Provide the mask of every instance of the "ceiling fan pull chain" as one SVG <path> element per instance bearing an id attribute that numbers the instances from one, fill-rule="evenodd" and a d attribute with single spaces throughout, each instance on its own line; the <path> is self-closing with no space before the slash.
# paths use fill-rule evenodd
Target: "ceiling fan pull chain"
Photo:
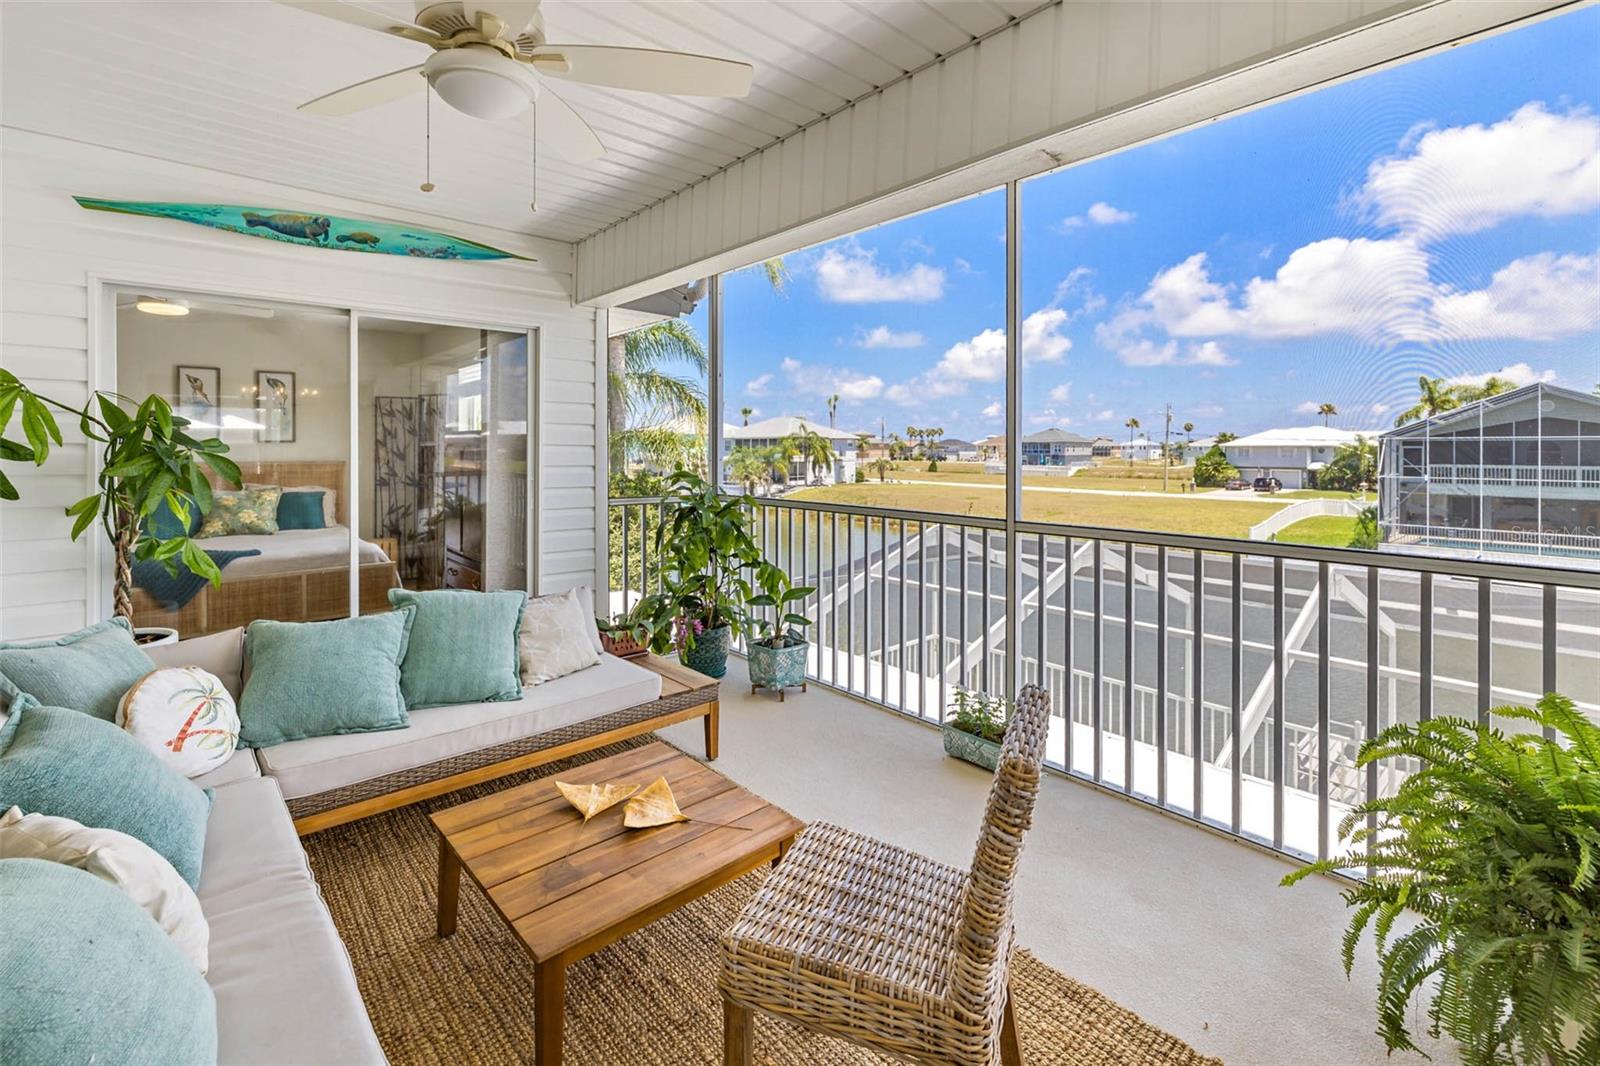
<path id="1" fill-rule="evenodd" d="M 535 213 L 539 210 L 538 203 L 538 179 L 539 175 L 538 158 L 538 102 L 536 97 L 531 104 L 532 114 L 532 122 L 535 134 L 532 139 L 533 149 L 532 197 L 530 204 L 530 210 Z"/>
<path id="2" fill-rule="evenodd" d="M 425 85 L 424 97 L 425 101 L 425 180 L 419 188 L 425 193 L 432 192 L 435 187 L 431 180 L 431 85 Z"/>

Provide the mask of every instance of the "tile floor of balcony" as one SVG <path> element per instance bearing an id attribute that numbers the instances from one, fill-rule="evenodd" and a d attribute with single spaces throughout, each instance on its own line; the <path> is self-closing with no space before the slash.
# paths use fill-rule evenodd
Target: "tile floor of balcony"
<path id="1" fill-rule="evenodd" d="M 1277 882 L 1291 867 L 1286 861 L 1078 783 L 1047 774 L 1021 871 L 1017 913 L 1019 940 L 1049 964 L 1098 989 L 1197 1048 L 1236 1066 L 1301 1066 L 1392 1063 L 1374 1032 L 1372 951 L 1363 943 L 1354 977 L 1347 982 L 1337 957 L 1346 914 L 1336 881 L 1318 878 L 1285 890 Z M 743 660 L 734 659 L 724 680 L 718 769 L 806 820 L 830 820 L 964 867 L 970 859 L 988 785 L 987 773 L 944 756 L 937 731 L 817 685 L 780 703 L 771 694 L 750 695 Z M 701 753 L 700 722 L 664 729 L 663 735 L 696 754 Z M 1456 1062 L 1456 1056 L 1420 1040 L 1437 1062 Z"/>

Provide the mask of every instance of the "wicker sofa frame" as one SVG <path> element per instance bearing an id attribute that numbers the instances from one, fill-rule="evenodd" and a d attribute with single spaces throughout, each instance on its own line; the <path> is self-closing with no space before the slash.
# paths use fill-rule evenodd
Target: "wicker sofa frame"
<path id="1" fill-rule="evenodd" d="M 718 753 L 719 709 L 719 682 L 671 661 L 652 656 L 635 661 L 662 676 L 662 695 L 653 701 L 524 738 L 338 788 L 286 801 L 298 832 L 302 836 L 615 743 L 680 722 L 704 717 L 705 759 L 715 760 Z"/>

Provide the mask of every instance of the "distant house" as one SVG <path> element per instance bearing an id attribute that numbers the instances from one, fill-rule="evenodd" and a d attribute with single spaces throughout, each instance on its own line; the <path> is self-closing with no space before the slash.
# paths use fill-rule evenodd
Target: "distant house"
<path id="1" fill-rule="evenodd" d="M 955 438 L 947 438 L 928 447 L 929 457 L 944 460 L 970 462 L 977 461 L 979 456 L 979 446 L 975 443 Z"/>
<path id="2" fill-rule="evenodd" d="M 833 463 L 817 468 L 804 455 L 797 455 L 788 462 L 787 481 L 796 484 L 814 483 L 829 484 L 854 482 L 858 463 L 857 446 L 858 434 L 819 424 L 799 416 L 778 416 L 742 426 L 724 426 L 721 465 L 724 482 L 728 480 L 728 457 L 735 448 L 769 448 L 791 438 L 799 437 L 810 431 L 828 440 L 835 454 Z"/>
<path id="3" fill-rule="evenodd" d="M 1028 466 L 1063 467 L 1088 464 L 1092 457 L 1094 440 L 1056 428 L 1052 428 L 1024 436 L 1021 440 L 1021 465 Z"/>
<path id="4" fill-rule="evenodd" d="M 1111 438 L 1103 436 L 1097 436 L 1092 440 L 1091 455 L 1095 458 L 1105 458 L 1114 456 L 1118 454 L 1117 442 Z"/>
<path id="5" fill-rule="evenodd" d="M 1401 550 L 1411 547 L 1513 556 L 1560 555 L 1600 559 L 1600 397 L 1546 384 L 1533 384 L 1388 431 L 1381 440 L 1379 451 L 1379 521 L 1385 547 Z"/>
<path id="6" fill-rule="evenodd" d="M 1162 444 L 1142 437 L 1131 442 L 1124 442 L 1118 445 L 1115 453 L 1124 459 L 1135 461 L 1153 461 L 1159 459 L 1162 454 Z"/>
<path id="7" fill-rule="evenodd" d="M 977 442 L 980 460 L 987 462 L 1004 462 L 1006 455 L 1006 437 L 1002 435 L 993 435 Z"/>
<path id="8" fill-rule="evenodd" d="M 1232 440 L 1222 445 L 1228 461 L 1240 471 L 1241 477 L 1251 480 L 1260 477 L 1276 477 L 1286 490 L 1314 487 L 1316 474 L 1333 458 L 1338 448 L 1355 442 L 1358 436 L 1375 439 L 1380 431 L 1359 432 L 1320 426 L 1273 429 Z"/>

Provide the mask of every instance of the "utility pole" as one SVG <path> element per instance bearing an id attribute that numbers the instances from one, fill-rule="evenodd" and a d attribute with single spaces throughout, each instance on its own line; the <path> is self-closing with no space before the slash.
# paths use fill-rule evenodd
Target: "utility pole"
<path id="1" fill-rule="evenodd" d="M 1163 461 L 1163 493 L 1167 493 L 1170 470 L 1170 433 L 1173 415 L 1172 407 L 1169 401 L 1165 406 L 1165 422 L 1162 457 Z"/>

